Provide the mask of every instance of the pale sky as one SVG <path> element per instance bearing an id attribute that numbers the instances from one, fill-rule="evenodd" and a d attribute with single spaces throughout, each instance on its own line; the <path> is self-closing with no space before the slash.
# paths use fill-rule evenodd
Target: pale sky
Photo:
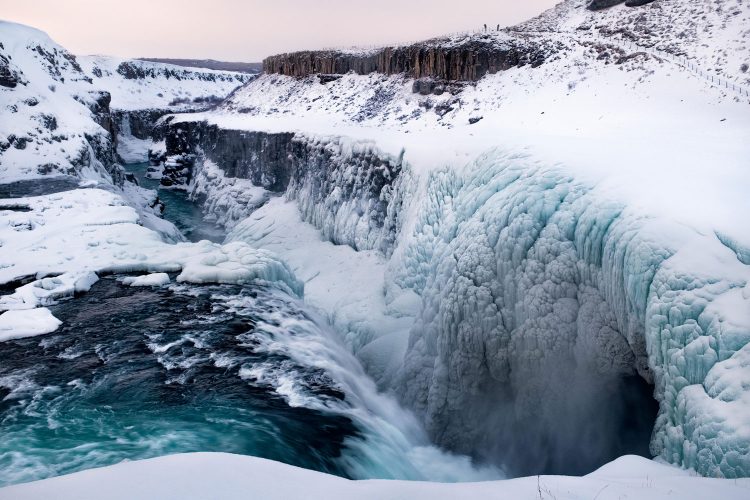
<path id="1" fill-rule="evenodd" d="M 491 26 L 511 25 L 531 17 L 556 4 L 556 0 L 246 0 L 0 0 L 0 18 L 33 26 L 47 32 L 52 38 L 75 54 L 103 54 L 133 57 L 211 58 L 228 61 L 258 62 L 265 56 L 286 51 L 355 45 L 362 46 L 412 41 L 451 32 L 476 28 L 485 23 Z"/>

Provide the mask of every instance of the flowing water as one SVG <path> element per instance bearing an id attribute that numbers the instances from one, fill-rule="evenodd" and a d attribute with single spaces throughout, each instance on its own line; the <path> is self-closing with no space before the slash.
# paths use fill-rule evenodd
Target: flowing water
<path id="1" fill-rule="evenodd" d="M 129 172 L 133 173 L 141 186 L 150 189 L 158 190 L 159 199 L 166 205 L 162 216 L 173 223 L 189 241 L 198 241 L 204 239 L 216 242 L 223 241 L 225 234 L 224 229 L 208 221 L 204 220 L 202 210 L 188 199 L 185 192 L 177 190 L 160 188 L 160 181 L 146 177 L 149 162 L 125 165 Z"/>
<path id="2" fill-rule="evenodd" d="M 389 397 L 382 395 L 325 322 L 300 301 L 272 287 L 215 285 L 210 286 L 178 285 L 132 288 L 121 284 L 121 276 L 105 276 L 88 292 L 50 308 L 64 324 L 53 334 L 0 343 L 0 485 L 33 480 L 133 459 L 190 451 L 221 451 L 259 456 L 352 478 L 395 478 L 457 481 L 497 478 L 498 470 L 476 470 L 467 458 L 445 454 L 430 445 L 415 420 Z M 203 218 L 182 192 L 160 190 L 159 195 L 166 205 L 165 215 L 193 238 L 209 236 L 221 240 L 221 231 Z M 130 167 L 142 176 L 145 164 Z"/>

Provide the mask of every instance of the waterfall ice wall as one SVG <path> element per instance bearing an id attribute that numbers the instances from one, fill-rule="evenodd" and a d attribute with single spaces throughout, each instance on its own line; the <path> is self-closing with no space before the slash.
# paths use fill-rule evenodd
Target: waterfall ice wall
<path id="1" fill-rule="evenodd" d="M 581 470 L 629 450 L 630 433 L 654 422 L 639 422 L 646 402 L 633 387 L 652 382 L 659 411 L 650 441 L 651 453 L 705 475 L 735 477 L 750 474 L 750 443 L 746 393 L 750 322 L 743 319 L 743 302 L 750 294 L 747 266 L 737 258 L 746 251 L 725 244 L 717 237 L 648 216 L 599 195 L 596 190 L 555 168 L 521 156 L 492 152 L 464 170 L 437 170 L 428 173 L 422 188 L 402 160 L 379 152 L 375 145 L 338 138 L 309 139 L 299 135 L 213 130 L 197 121 L 177 136 L 185 138 L 184 150 L 196 155 L 196 180 L 207 165 L 222 172 L 203 177 L 201 191 L 210 200 L 234 177 L 279 191 L 296 202 L 304 219 L 319 228 L 323 238 L 358 249 L 377 249 L 390 258 L 387 285 L 419 295 L 422 306 L 411 330 L 407 353 L 391 388 L 421 417 L 433 439 L 444 447 L 498 462 L 517 474 L 534 470 Z"/>

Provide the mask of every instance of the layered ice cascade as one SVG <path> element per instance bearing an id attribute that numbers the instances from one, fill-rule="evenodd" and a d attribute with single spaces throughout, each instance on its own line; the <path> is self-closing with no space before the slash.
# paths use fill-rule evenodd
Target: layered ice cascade
<path id="1" fill-rule="evenodd" d="M 384 290 L 386 303 L 411 300 L 414 314 L 407 348 L 378 337 L 377 318 L 344 322 L 347 310 L 327 311 L 335 324 L 343 325 L 348 340 L 382 386 L 392 388 L 423 420 L 432 438 L 446 448 L 492 461 L 516 475 L 536 471 L 583 472 L 624 453 L 650 453 L 708 476 L 738 477 L 750 474 L 750 443 L 747 396 L 741 386 L 747 377 L 750 322 L 743 318 L 750 292 L 744 246 L 721 235 L 701 232 L 614 200 L 566 171 L 521 154 L 491 151 L 464 169 L 436 169 L 415 175 L 407 162 L 378 150 L 374 143 L 286 134 L 275 173 L 283 172 L 285 196 L 297 205 L 301 219 L 319 228 L 321 238 L 359 250 L 377 249 L 387 260 Z M 242 210 L 237 193 L 259 173 L 252 164 L 228 167 L 215 153 L 234 140 L 213 135 L 213 148 L 198 148 L 193 187 L 213 215 L 232 213 L 234 219 L 257 212 L 229 237 L 262 246 L 279 235 L 262 225 L 279 207 L 264 212 L 256 192 Z"/>
<path id="2" fill-rule="evenodd" d="M 432 173 L 415 224 L 399 259 L 393 261 L 393 282 L 418 292 L 424 303 L 411 332 L 398 391 L 423 417 L 434 439 L 450 448 L 495 456 L 520 468 L 546 460 L 553 469 L 603 457 L 588 457 L 580 450 L 607 454 L 634 437 L 627 434 L 643 403 L 632 399 L 632 374 L 654 384 L 659 410 L 650 445 L 652 454 L 710 476 L 739 477 L 750 473 L 747 394 L 740 388 L 747 375 L 750 330 L 742 318 L 750 292 L 747 267 L 713 235 L 701 235 L 690 229 L 668 225 L 597 196 L 591 189 L 556 170 L 515 155 L 496 153 L 482 157 L 464 175 L 451 170 Z"/>

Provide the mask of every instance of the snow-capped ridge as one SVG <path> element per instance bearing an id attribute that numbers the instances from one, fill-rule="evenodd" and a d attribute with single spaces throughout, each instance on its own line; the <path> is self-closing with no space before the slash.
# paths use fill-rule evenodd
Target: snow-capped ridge
<path id="1" fill-rule="evenodd" d="M 71 174 L 80 177 L 85 169 L 118 182 L 112 139 L 109 133 L 109 95 L 93 85 L 91 80 L 82 70 L 75 57 L 38 30 L 14 23 L 2 22 L 0 26 L 3 41 L 0 56 L 7 65 L 5 72 L 11 75 L 14 83 L 0 87 L 0 104 L 4 119 L 0 124 L 0 180 L 6 182 L 52 174 Z"/>
<path id="2" fill-rule="evenodd" d="M 183 111 L 195 108 L 200 109 L 219 102 L 237 87 L 251 80 L 255 76 L 250 74 L 200 68 L 190 68 L 171 64 L 104 56 L 82 56 L 78 58 L 83 69 L 92 79 L 97 86 L 107 89 L 112 95 L 112 108 L 119 110 L 162 109 L 176 111 Z"/>

